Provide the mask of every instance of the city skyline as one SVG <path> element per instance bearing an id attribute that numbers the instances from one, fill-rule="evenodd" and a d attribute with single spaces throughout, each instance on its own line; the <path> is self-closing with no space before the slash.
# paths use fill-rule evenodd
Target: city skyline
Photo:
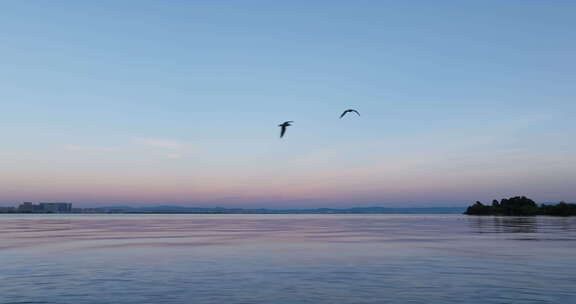
<path id="1" fill-rule="evenodd" d="M 474 201 L 525 195 L 539 202 L 576 201 L 576 151 L 574 115 L 576 111 L 574 80 L 576 43 L 572 38 L 576 3 L 504 2 L 491 0 L 473 4 L 447 1 L 408 3 L 380 2 L 365 6 L 343 2 L 309 2 L 271 3 L 251 0 L 240 4 L 203 2 L 166 4 L 149 1 L 49 2 L 14 2 L 1 4 L 0 25 L 9 30 L 2 36 L 0 86 L 3 147 L 0 152 L 0 206 L 25 201 L 69 201 L 80 207 L 169 205 L 285 208 L 379 206 L 465 206 Z M 280 122 L 295 120 L 284 138 L 278 139 Z M 348 108 L 357 109 L 363 116 L 338 118 Z"/>

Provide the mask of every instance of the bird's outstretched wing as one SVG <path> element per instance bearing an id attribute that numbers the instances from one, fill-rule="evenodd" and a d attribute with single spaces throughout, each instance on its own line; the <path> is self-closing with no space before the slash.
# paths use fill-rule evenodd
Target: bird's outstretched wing
<path id="1" fill-rule="evenodd" d="M 286 131 L 286 127 L 285 125 L 281 125 L 281 130 L 280 137 L 281 139 L 284 135 Z"/>
<path id="2" fill-rule="evenodd" d="M 352 109 L 348 109 L 344 111 L 340 116 L 340 118 L 343 118 L 347 113 L 352 112 L 356 113 L 359 117 L 360 115 L 360 113 L 356 110 Z"/>

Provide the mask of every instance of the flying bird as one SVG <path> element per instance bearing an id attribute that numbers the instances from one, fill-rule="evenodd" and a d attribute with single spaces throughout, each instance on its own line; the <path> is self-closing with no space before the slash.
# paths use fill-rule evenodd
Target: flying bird
<path id="1" fill-rule="evenodd" d="M 344 111 L 340 116 L 340 118 L 342 118 L 348 113 L 353 112 L 357 114 L 359 117 L 360 115 L 361 114 L 357 111 L 353 109 L 348 109 Z"/>
<path id="2" fill-rule="evenodd" d="M 280 139 L 281 138 L 285 135 L 286 129 L 289 125 L 290 127 L 292 122 L 293 124 L 293 121 L 287 121 L 277 126 L 281 127 Z"/>

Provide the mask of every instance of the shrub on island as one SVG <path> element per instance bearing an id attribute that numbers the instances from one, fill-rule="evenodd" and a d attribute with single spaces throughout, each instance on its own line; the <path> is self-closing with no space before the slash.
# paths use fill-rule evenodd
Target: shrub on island
<path id="1" fill-rule="evenodd" d="M 529 216 L 540 215 L 563 216 L 576 216 L 576 204 L 570 204 L 563 202 L 561 202 L 555 205 L 545 205 L 543 204 L 539 206 L 532 200 L 524 196 L 518 196 L 506 199 L 502 199 L 499 203 L 497 200 L 493 200 L 492 205 L 485 205 L 478 201 L 474 204 L 468 207 L 464 214 L 471 215 L 491 215 L 514 216 Z"/>

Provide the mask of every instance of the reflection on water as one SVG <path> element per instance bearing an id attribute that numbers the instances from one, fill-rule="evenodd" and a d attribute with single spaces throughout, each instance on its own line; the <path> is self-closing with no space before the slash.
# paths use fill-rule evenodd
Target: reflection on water
<path id="1" fill-rule="evenodd" d="M 536 233 L 538 223 L 536 217 L 503 217 L 497 216 L 483 217 L 477 216 L 479 217 L 473 217 L 471 221 L 473 226 L 478 233 L 491 233 L 495 232 L 500 233 Z"/>
<path id="2" fill-rule="evenodd" d="M 543 240 L 550 239 L 558 239 L 561 237 L 566 237 L 569 239 L 573 237 L 573 233 L 576 229 L 576 219 L 569 217 L 559 217 L 537 216 L 528 217 L 496 216 L 472 216 L 468 219 L 474 232 L 479 233 L 501 233 L 512 238 L 516 236 L 512 235 L 507 235 L 516 233 L 525 234 L 529 236 Z"/>
<path id="3" fill-rule="evenodd" d="M 344 303 L 461 303 L 465 298 L 467 303 L 569 303 L 576 298 L 576 257 L 576 218 L 530 217 L 483 217 L 452 215 L 66 215 L 1 215 L 0 223 L 0 303 Z"/>

